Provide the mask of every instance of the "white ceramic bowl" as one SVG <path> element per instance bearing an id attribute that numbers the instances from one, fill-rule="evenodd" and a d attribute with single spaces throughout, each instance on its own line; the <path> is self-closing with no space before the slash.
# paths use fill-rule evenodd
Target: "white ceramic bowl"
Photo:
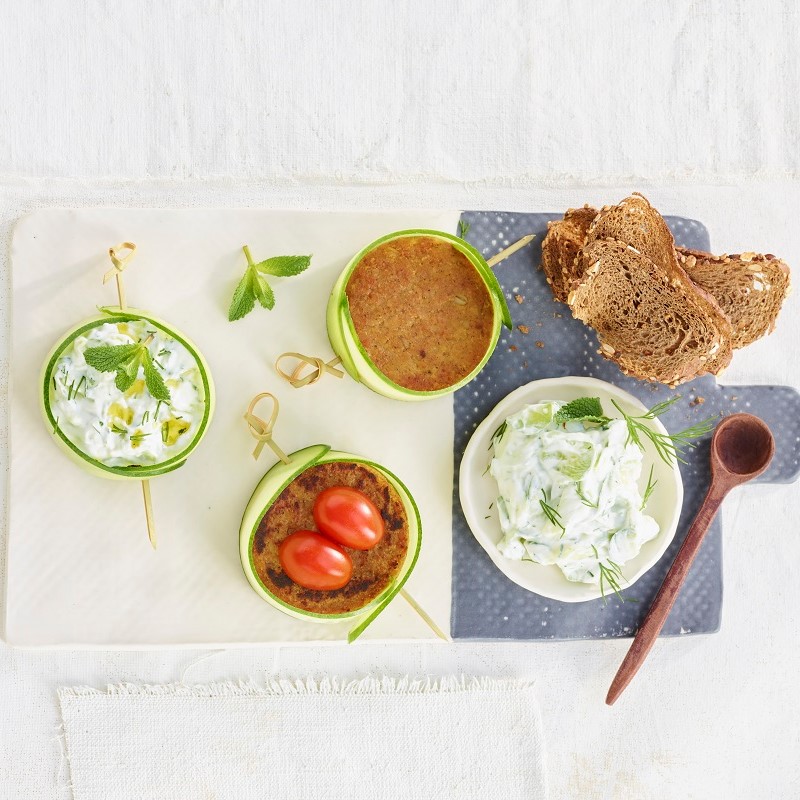
<path id="1" fill-rule="evenodd" d="M 507 559 L 496 548 L 502 536 L 496 506 L 498 490 L 496 480 L 485 470 L 491 458 L 490 438 L 499 425 L 509 416 L 529 404 L 549 400 L 569 401 L 582 396 L 599 397 L 606 415 L 618 418 L 618 413 L 611 403 L 612 398 L 629 414 L 643 414 L 647 409 L 635 397 L 613 385 L 593 378 L 566 377 L 535 381 L 519 388 L 502 400 L 476 429 L 467 446 L 460 466 L 459 489 L 461 506 L 473 534 L 498 568 L 510 579 L 527 590 L 552 599 L 567 602 L 579 602 L 601 598 L 599 586 L 568 581 L 558 567 Z M 640 484 L 643 492 L 652 464 L 654 477 L 658 483 L 647 505 L 647 513 L 658 522 L 660 530 L 658 536 L 643 546 L 638 556 L 621 567 L 626 580 L 622 585 L 623 593 L 661 558 L 674 537 L 683 501 L 683 486 L 677 462 L 669 465 L 659 458 L 647 441 Z M 666 433 L 664 426 L 656 419 L 649 423 L 656 430 Z"/>

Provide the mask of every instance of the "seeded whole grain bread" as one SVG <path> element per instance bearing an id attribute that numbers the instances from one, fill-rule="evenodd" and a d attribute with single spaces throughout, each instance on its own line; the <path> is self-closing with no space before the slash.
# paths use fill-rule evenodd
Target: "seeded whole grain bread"
<path id="1" fill-rule="evenodd" d="M 712 343 L 698 366 L 698 353 L 687 351 L 685 364 L 663 376 L 644 374 L 640 367 L 647 365 L 653 373 L 652 347 L 639 342 L 644 350 L 638 362 L 629 355 L 619 354 L 610 340 L 614 322 L 606 320 L 607 331 L 601 352 L 609 358 L 614 354 L 628 374 L 674 384 L 695 377 L 690 371 L 719 373 L 729 363 L 732 348 L 742 347 L 774 329 L 777 314 L 790 289 L 789 270 L 785 263 L 771 255 L 714 256 L 705 252 L 675 247 L 671 233 L 661 217 L 642 195 L 635 194 L 616 206 L 606 207 L 600 213 L 588 206 L 576 210 L 570 209 L 562 220 L 550 222 L 543 246 L 542 266 L 558 300 L 569 301 L 569 289 L 581 286 L 584 271 L 591 265 L 583 255 L 583 249 L 590 241 L 609 240 L 621 242 L 632 249 L 623 259 L 642 262 L 634 257 L 642 254 L 666 275 L 671 286 L 677 281 L 691 299 L 689 307 L 698 305 L 710 315 L 721 336 L 718 348 Z M 650 309 L 661 326 L 662 319 L 657 307 Z M 693 338 L 688 338 L 689 350 L 694 352 L 698 348 Z M 620 316 L 626 319 L 631 310 L 621 307 Z M 670 314 L 663 317 L 668 327 L 672 324 Z M 579 314 L 578 318 L 588 310 L 582 306 Z M 675 358 L 666 361 L 675 366 Z M 602 248 L 593 251 L 594 258 Z M 623 271 L 622 278 L 630 280 Z"/>
<path id="2" fill-rule="evenodd" d="M 585 243 L 590 225 L 597 215 L 598 210 L 587 205 L 582 208 L 568 210 L 562 220 L 548 222 L 548 232 L 542 244 L 542 256 L 541 265 L 548 283 L 551 287 L 556 300 L 566 304 L 570 286 L 579 277 L 576 265 L 579 253 Z"/>
<path id="3" fill-rule="evenodd" d="M 742 348 L 774 330 L 777 317 L 782 305 L 791 288 L 789 267 L 781 260 L 770 254 L 762 255 L 750 252 L 732 255 L 715 256 L 705 252 L 682 248 L 677 248 L 680 263 L 695 284 L 713 295 L 730 320 L 733 330 L 732 344 L 735 349 Z"/>
<path id="4" fill-rule="evenodd" d="M 600 343 L 600 354 L 618 363 L 624 374 L 676 386 L 709 370 L 711 364 L 718 370 L 730 360 L 730 325 L 718 306 L 696 291 L 676 259 L 672 269 L 666 270 L 635 248 L 614 239 L 588 241 L 580 254 L 585 266 L 583 277 L 571 291 L 568 299 L 573 315 L 595 329 Z"/>

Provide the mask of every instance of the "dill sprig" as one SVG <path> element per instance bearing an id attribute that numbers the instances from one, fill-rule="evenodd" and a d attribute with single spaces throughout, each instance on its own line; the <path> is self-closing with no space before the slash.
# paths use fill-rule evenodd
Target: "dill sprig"
<path id="1" fill-rule="evenodd" d="M 561 521 L 560 513 L 548 503 L 546 494 L 544 489 L 541 490 L 543 498 L 539 500 L 540 505 L 543 512 L 547 519 L 556 527 L 560 528 L 562 532 L 561 536 L 565 535 L 565 527 Z"/>
<path id="2" fill-rule="evenodd" d="M 493 433 L 490 439 L 490 443 L 487 449 L 491 449 L 493 445 L 494 445 L 500 442 L 507 429 L 507 420 L 504 420 Z"/>
<path id="3" fill-rule="evenodd" d="M 651 465 L 647 483 L 643 496 L 642 503 L 639 510 L 644 510 L 659 480 L 653 480 L 653 465 Z"/>
<path id="4" fill-rule="evenodd" d="M 687 463 L 682 456 L 686 449 L 695 447 L 696 443 L 692 440 L 705 435 L 713 430 L 716 418 L 711 417 L 676 433 L 662 433 L 651 428 L 646 422 L 653 420 L 667 411 L 680 397 L 679 395 L 654 405 L 644 414 L 636 416 L 628 415 L 613 398 L 612 403 L 622 416 L 628 428 L 628 443 L 633 442 L 643 450 L 644 446 L 642 436 L 646 437 L 651 442 L 659 457 L 670 465 L 676 460 L 682 463 Z"/>
<path id="5" fill-rule="evenodd" d="M 458 238 L 465 239 L 468 232 L 471 226 L 472 225 L 461 218 L 458 223 Z"/>
<path id="6" fill-rule="evenodd" d="M 135 444 L 139 444 L 142 440 L 150 435 L 150 433 L 138 432 L 139 433 L 131 434 L 130 439 L 131 443 Z"/>
<path id="7" fill-rule="evenodd" d="M 627 602 L 621 593 L 621 585 L 620 581 L 626 581 L 619 564 L 608 558 L 606 565 L 601 561 L 596 547 L 592 545 L 595 556 L 598 560 L 598 567 L 600 571 L 600 586 L 601 596 L 606 603 L 607 599 L 604 583 L 608 585 L 621 602 Z"/>
<path id="8" fill-rule="evenodd" d="M 110 429 L 113 433 L 123 435 L 127 433 L 127 430 L 118 425 L 116 422 L 113 422 L 110 427 Z"/>
<path id="9" fill-rule="evenodd" d="M 576 493 L 579 498 L 583 504 L 591 508 L 597 509 L 599 506 L 599 492 L 597 500 L 594 503 L 590 502 L 583 492 L 581 486 L 581 482 L 577 482 L 575 487 Z"/>

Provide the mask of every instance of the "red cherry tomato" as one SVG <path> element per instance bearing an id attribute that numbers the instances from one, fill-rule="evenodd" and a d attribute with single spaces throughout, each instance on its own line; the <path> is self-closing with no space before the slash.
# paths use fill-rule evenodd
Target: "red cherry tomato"
<path id="1" fill-rule="evenodd" d="M 302 530 L 289 535 L 279 546 L 279 558 L 282 568 L 291 580 L 307 589 L 328 591 L 342 588 L 350 580 L 352 573 L 352 562 L 348 554 L 335 543 L 315 532 Z"/>
<path id="2" fill-rule="evenodd" d="M 368 550 L 375 546 L 384 535 L 384 523 L 379 511 L 366 495 L 352 487 L 336 486 L 325 490 L 317 497 L 313 509 L 314 520 L 319 530 L 342 545 L 357 550 Z"/>

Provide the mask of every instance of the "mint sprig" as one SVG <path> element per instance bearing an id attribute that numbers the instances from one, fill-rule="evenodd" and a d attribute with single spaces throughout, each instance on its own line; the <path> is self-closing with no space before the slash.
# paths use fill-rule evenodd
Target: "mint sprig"
<path id="1" fill-rule="evenodd" d="M 265 276 L 288 277 L 298 275 L 307 269 L 310 264 L 311 256 L 277 256 L 255 263 L 248 246 L 242 248 L 247 260 L 247 268 L 243 277 L 235 289 L 228 312 L 229 322 L 241 319 L 251 312 L 257 300 L 263 308 L 270 310 L 275 306 L 275 295 Z"/>
<path id="2" fill-rule="evenodd" d="M 593 422 L 599 424 L 604 424 L 610 421 L 604 414 L 600 400 L 596 397 L 580 397 L 566 404 L 559 409 L 554 416 L 554 421 L 560 424 L 572 421 L 580 421 Z"/>
<path id="3" fill-rule="evenodd" d="M 170 403 L 171 399 L 169 390 L 155 365 L 148 349 L 148 345 L 153 338 L 152 333 L 141 343 L 87 348 L 83 355 L 87 364 L 101 372 L 116 372 L 115 385 L 122 392 L 127 391 L 134 383 L 139 373 L 139 369 L 143 367 L 145 384 L 152 397 L 157 400 Z"/>
<path id="4" fill-rule="evenodd" d="M 711 417 L 675 433 L 662 433 L 651 428 L 648 423 L 668 411 L 682 396 L 678 395 L 654 405 L 642 415 L 628 415 L 613 398 L 611 402 L 626 423 L 628 432 L 627 443 L 633 443 L 644 451 L 644 440 L 649 440 L 660 458 L 670 466 L 676 461 L 686 463 L 683 455 L 687 449 L 696 447 L 696 440 L 710 433 L 716 425 L 716 417 Z M 611 418 L 605 416 L 599 398 L 593 397 L 580 397 L 562 406 L 553 418 L 555 422 L 561 424 L 572 421 L 580 421 L 604 425 L 610 422 Z"/>

